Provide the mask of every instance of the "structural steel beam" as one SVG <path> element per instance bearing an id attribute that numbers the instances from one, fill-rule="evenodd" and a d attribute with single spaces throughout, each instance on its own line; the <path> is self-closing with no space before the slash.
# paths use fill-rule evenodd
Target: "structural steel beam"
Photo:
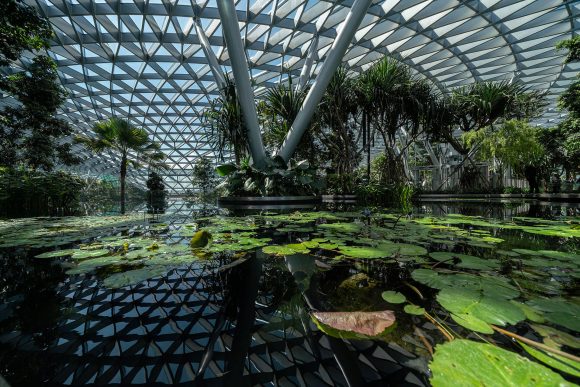
<path id="1" fill-rule="evenodd" d="M 317 56 L 318 42 L 319 38 L 317 34 L 309 47 L 308 55 L 306 59 L 299 78 L 299 81 L 296 87 L 296 91 L 302 91 L 305 87 L 309 80 L 312 74 L 312 66 L 314 61 Z"/>
<path id="2" fill-rule="evenodd" d="M 219 89 L 222 90 L 226 85 L 225 77 L 223 73 L 222 69 L 219 64 L 218 59 L 214 52 L 204 31 L 202 28 L 198 18 L 194 18 L 194 23 L 197 35 L 198 35 L 201 46 L 210 67 L 212 73 L 217 83 Z"/>
<path id="3" fill-rule="evenodd" d="M 305 99 L 303 105 L 289 131 L 278 153 L 284 160 L 288 161 L 294 152 L 309 124 L 316 108 L 323 96 L 326 89 L 336 70 L 341 63 L 344 55 L 353 38 L 369 7 L 373 0 L 356 0 L 343 23 L 339 32 L 329 52 L 313 85 Z"/>
<path id="4" fill-rule="evenodd" d="M 266 163 L 266 155 L 262 140 L 253 91 L 250 80 L 246 55 L 241 38 L 234 0 L 217 0 L 218 9 L 220 16 L 224 38 L 230 59 L 236 87 L 238 99 L 242 110 L 248 133 L 248 142 L 254 165 L 258 168 L 264 167 Z"/>

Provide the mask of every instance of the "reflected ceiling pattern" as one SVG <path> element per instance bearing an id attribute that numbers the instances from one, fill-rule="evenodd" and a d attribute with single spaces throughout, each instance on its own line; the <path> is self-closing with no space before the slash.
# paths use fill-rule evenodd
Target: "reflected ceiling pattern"
<path id="1" fill-rule="evenodd" d="M 49 18 L 56 35 L 49 53 L 58 63 L 61 81 L 71 94 L 61 112 L 81 131 L 89 131 L 93 122 L 113 115 L 128 117 L 136 124 L 146 128 L 153 139 L 159 142 L 168 158 L 167 185 L 175 192 L 182 192 L 190 187 L 192 165 L 203 155 L 215 159 L 217 155 L 208 142 L 207 132 L 200 125 L 198 113 L 219 93 L 194 27 L 194 18 L 198 18 L 225 73 L 231 70 L 215 0 L 26 0 Z M 359 72 L 384 55 L 390 55 L 406 63 L 441 88 L 452 88 L 473 82 L 517 78 L 534 89 L 549 90 L 550 107 L 538 124 L 551 125 L 560 119 L 562 113 L 556 109 L 556 98 L 572 81 L 580 69 L 578 64 L 562 65 L 565 54 L 553 48 L 558 41 L 572 37 L 580 31 L 580 2 L 572 0 L 375 0 L 371 6 L 344 58 L 344 63 L 354 72 Z M 239 0 L 236 5 L 256 95 L 284 80 L 289 72 L 297 79 L 313 40 L 318 44 L 313 74 L 317 73 L 353 1 L 287 0 Z M 106 154 L 89 160 L 79 170 L 116 175 L 115 156 Z"/>

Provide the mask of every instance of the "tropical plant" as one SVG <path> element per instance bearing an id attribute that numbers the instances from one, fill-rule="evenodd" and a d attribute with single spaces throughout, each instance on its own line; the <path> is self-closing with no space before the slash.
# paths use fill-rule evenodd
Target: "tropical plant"
<path id="1" fill-rule="evenodd" d="M 217 188 L 225 188 L 227 196 L 291 196 L 295 195 L 302 196 L 318 194 L 324 187 L 323 179 L 317 175 L 317 169 L 313 167 L 305 160 L 298 162 L 291 162 L 289 167 L 282 158 L 274 158 L 265 169 L 258 170 L 251 165 L 247 158 L 240 165 L 230 164 L 225 164 L 216 168 L 216 172 L 221 176 L 226 177 L 226 180 Z"/>
<path id="2" fill-rule="evenodd" d="M 456 124 L 463 132 L 476 131 L 488 127 L 494 128 L 495 124 L 512 119 L 517 119 L 521 120 L 535 118 L 541 113 L 546 105 L 543 91 L 529 90 L 522 84 L 516 81 L 501 81 L 499 82 L 478 82 L 452 90 L 449 101 L 449 111 L 452 115 Z M 464 147 L 462 143 L 456 139 L 451 131 L 446 133 L 446 140 L 460 153 L 466 155 L 471 148 Z M 470 145 L 476 146 L 478 144 L 474 143 Z M 448 128 L 453 129 L 453 125 Z"/>
<path id="3" fill-rule="evenodd" d="M 209 158 L 205 157 L 201 157 L 195 164 L 193 168 L 192 179 L 192 185 L 199 190 L 198 198 L 202 200 L 207 200 L 212 192 L 216 188 L 218 180 L 215 170 Z"/>
<path id="4" fill-rule="evenodd" d="M 524 121 L 512 120 L 505 122 L 498 130 L 494 131 L 489 127 L 465 133 L 463 137 L 469 148 L 474 143 L 479 143 L 479 150 L 478 157 L 483 160 L 492 162 L 492 168 L 501 173 L 506 167 L 510 167 L 517 174 L 524 177 L 528 180 L 532 192 L 537 192 L 539 185 L 539 171 L 545 160 L 546 151 L 539 139 L 539 129 L 533 127 Z"/>
<path id="5" fill-rule="evenodd" d="M 420 136 L 426 134 L 426 129 L 431 128 L 427 123 L 426 119 L 430 116 L 431 102 L 434 98 L 432 89 L 426 80 L 414 76 L 408 66 L 391 58 L 385 57 L 376 63 L 360 76 L 358 86 L 360 102 L 370 124 L 378 133 L 381 137 L 385 146 L 385 155 L 389 160 L 388 167 L 391 171 L 392 181 L 396 183 L 401 183 L 407 180 L 408 175 L 404 163 L 407 148 Z M 408 135 L 406 143 L 401 144 L 401 149 L 397 149 L 397 132 L 406 131 Z"/>
<path id="6" fill-rule="evenodd" d="M 561 110 L 567 110 L 568 116 L 555 127 L 542 129 L 541 140 L 548 151 L 547 158 L 547 174 L 562 169 L 563 169 L 568 177 L 574 178 L 576 173 L 580 172 L 580 79 L 576 79 L 559 97 L 558 106 Z M 580 37 L 573 38 L 560 42 L 555 46 L 559 49 L 568 49 L 569 51 L 565 63 L 568 63 L 580 60 Z"/>
<path id="7" fill-rule="evenodd" d="M 574 61 L 580 61 L 580 36 L 574 36 L 573 38 L 558 42 L 556 46 L 558 50 L 564 49 L 568 49 L 568 54 L 564 62 L 565 63 L 570 63 Z"/>
<path id="8" fill-rule="evenodd" d="M 219 153 L 219 157 L 223 160 L 225 152 L 230 151 L 234 154 L 236 164 L 239 164 L 244 157 L 248 156 L 249 152 L 249 146 L 247 142 L 247 132 L 240 104 L 238 99 L 234 82 L 228 77 L 226 77 L 226 84 L 222 90 L 219 97 L 211 101 L 208 108 L 201 113 L 202 124 L 209 130 L 208 135 L 209 141 L 212 147 Z"/>
<path id="9" fill-rule="evenodd" d="M 48 48 L 48 41 L 52 35 L 52 31 L 47 20 L 41 17 L 33 7 L 26 4 L 20 0 L 3 0 L 0 4 L 0 66 L 5 66 L 18 59 L 24 51 L 33 51 Z"/>
<path id="10" fill-rule="evenodd" d="M 0 165 L 14 167 L 19 164 L 35 169 L 51 170 L 56 163 L 71 165 L 80 161 L 71 151 L 70 143 L 62 140 L 72 133 L 72 128 L 63 120 L 56 118 L 56 112 L 67 96 L 65 90 L 60 84 L 54 61 L 46 55 L 38 55 L 31 61 L 18 61 L 24 52 L 44 49 L 48 47 L 48 41 L 52 35 L 49 23 L 38 15 L 37 11 L 20 0 L 5 0 L 0 3 L 0 66 L 10 67 L 0 77 L 0 89 L 14 100 L 4 104 L 0 111 Z"/>
<path id="11" fill-rule="evenodd" d="M 78 177 L 62 171 L 52 172 L 39 171 L 23 168 L 12 168 L 0 167 L 0 217 L 23 217 L 46 216 L 58 216 L 75 215 L 79 210 L 79 195 L 85 185 L 84 181 Z"/>
<path id="12" fill-rule="evenodd" d="M 339 176 L 346 176 L 352 174 L 357 167 L 361 159 L 363 149 L 358 144 L 361 139 L 362 133 L 357 126 L 354 120 L 360 112 L 355 89 L 355 79 L 349 76 L 346 68 L 341 66 L 336 71 L 327 88 L 318 108 L 315 119 L 316 125 L 321 129 L 317 132 L 323 146 L 322 157 L 330 162 L 330 171 Z"/>
<path id="13" fill-rule="evenodd" d="M 146 182 L 147 192 L 147 208 L 150 213 L 161 213 L 164 211 L 166 203 L 165 202 L 165 185 L 162 178 L 158 173 L 154 171 L 150 171 L 148 178 Z"/>
<path id="14" fill-rule="evenodd" d="M 140 161 L 150 163 L 155 163 L 164 159 L 164 155 L 159 149 L 159 145 L 149 139 L 149 135 L 145 129 L 135 127 L 128 120 L 114 117 L 107 120 L 96 123 L 93 128 L 96 138 L 82 137 L 77 137 L 77 141 L 81 143 L 94 152 L 101 152 L 104 150 L 109 149 L 119 153 L 121 157 L 120 168 L 121 204 L 121 213 L 125 214 L 125 201 L 126 197 L 125 193 L 127 169 L 129 163 L 134 167 L 140 167 Z"/>
<path id="15" fill-rule="evenodd" d="M 258 109 L 262 126 L 264 130 L 264 141 L 265 145 L 271 154 L 275 154 L 283 142 L 290 128 L 302 106 L 304 100 L 307 94 L 308 89 L 296 89 L 292 85 L 290 76 L 288 85 L 280 84 L 275 87 L 268 89 L 262 100 L 258 104 Z M 320 150 L 316 140 L 316 125 L 310 125 L 303 135 L 295 153 L 294 158 L 298 160 L 307 159 L 310 163 L 315 163 L 319 162 Z"/>

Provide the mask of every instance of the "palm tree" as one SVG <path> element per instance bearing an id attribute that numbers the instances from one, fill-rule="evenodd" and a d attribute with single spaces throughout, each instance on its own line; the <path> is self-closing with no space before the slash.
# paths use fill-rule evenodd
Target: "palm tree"
<path id="1" fill-rule="evenodd" d="M 121 213 L 125 214 L 125 190 L 127 170 L 127 166 L 129 163 L 135 167 L 139 167 L 139 161 L 143 161 L 148 163 L 159 165 L 159 162 L 164 159 L 164 155 L 160 152 L 158 144 L 150 140 L 146 130 L 133 126 L 128 120 L 114 117 L 107 120 L 96 123 L 93 128 L 97 138 L 78 137 L 76 141 L 81 143 L 94 152 L 101 152 L 107 149 L 113 150 L 121 154 L 120 176 L 121 192 Z"/>

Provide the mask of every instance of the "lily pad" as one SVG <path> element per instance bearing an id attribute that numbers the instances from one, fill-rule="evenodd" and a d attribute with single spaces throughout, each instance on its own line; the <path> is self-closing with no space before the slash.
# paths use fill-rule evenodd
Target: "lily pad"
<path id="1" fill-rule="evenodd" d="M 459 316 L 455 321 L 461 324 L 464 320 L 470 324 L 463 325 L 469 329 L 473 329 L 477 325 L 484 326 L 474 319 L 478 319 L 485 323 L 503 326 L 510 324 L 515 324 L 525 319 L 524 313 L 508 301 L 500 297 L 490 297 L 483 292 L 471 289 L 455 288 L 444 288 L 437 296 L 437 301 L 448 311 L 453 315 Z M 479 331 L 483 333 L 488 333 L 490 329 L 484 329 L 488 332 Z M 469 317 L 464 315 L 470 315 Z"/>
<path id="2" fill-rule="evenodd" d="M 95 250 L 78 250 L 73 253 L 72 256 L 73 259 L 82 259 L 100 257 L 108 254 L 111 252 L 107 249 L 99 249 Z"/>
<path id="3" fill-rule="evenodd" d="M 392 248 L 387 248 L 364 246 L 340 246 L 339 251 L 346 256 L 353 258 L 371 259 L 380 258 L 384 258 L 388 257 L 392 255 L 394 251 Z"/>
<path id="4" fill-rule="evenodd" d="M 533 362 L 517 354 L 487 343 L 480 343 L 468 340 L 456 340 L 447 343 L 437 345 L 433 359 L 429 366 L 432 371 L 431 383 L 434 387 L 445 386 L 496 386 L 509 387 L 532 386 L 573 386 L 564 379 L 560 375 L 541 365 Z"/>
<path id="5" fill-rule="evenodd" d="M 105 287 L 112 288 L 119 288 L 132 285 L 137 284 L 146 280 L 163 274 L 167 272 L 167 269 L 162 267 L 151 267 L 149 268 L 145 268 L 116 273 L 104 279 L 103 283 Z"/>
<path id="6" fill-rule="evenodd" d="M 375 312 L 313 312 L 312 315 L 321 323 L 337 330 L 353 332 L 368 336 L 376 336 L 382 333 L 388 328 L 392 326 L 396 321 L 394 312 L 386 310 Z"/>
<path id="7" fill-rule="evenodd" d="M 382 294 L 382 298 L 386 301 L 392 304 L 398 304 L 402 303 L 406 301 L 406 297 L 402 294 L 398 292 L 394 291 L 384 291 Z"/>
<path id="8" fill-rule="evenodd" d="M 404 308 L 404 312 L 408 314 L 415 315 L 424 315 L 425 311 L 425 309 L 416 305 L 411 304 L 407 304 Z"/>
<path id="9" fill-rule="evenodd" d="M 54 258 L 59 257 L 70 256 L 74 253 L 78 251 L 79 250 L 73 249 L 66 249 L 64 250 L 58 250 L 44 253 L 36 255 L 35 258 L 41 258 L 39 259 L 50 258 Z"/>
<path id="10" fill-rule="evenodd" d="M 576 377 L 580 377 L 580 363 L 556 354 L 542 351 L 533 347 L 529 346 L 522 342 L 519 342 L 526 352 L 543 363 L 553 368 Z"/>

